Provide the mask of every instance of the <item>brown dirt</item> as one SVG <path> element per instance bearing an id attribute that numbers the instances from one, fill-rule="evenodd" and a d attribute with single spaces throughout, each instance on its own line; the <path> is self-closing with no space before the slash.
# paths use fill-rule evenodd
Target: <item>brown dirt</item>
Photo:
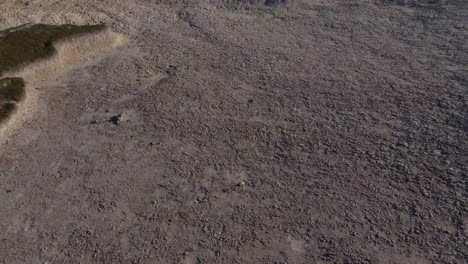
<path id="1" fill-rule="evenodd" d="M 38 85 L 37 110 L 0 150 L 0 263 L 464 263 L 468 256 L 467 243 L 468 86 L 467 5 L 465 1 L 291 1 L 265 6 L 263 1 L 167 0 L 92 1 L 52 0 L 25 1 L 5 0 L 0 5 L 0 25 L 5 28 L 27 23 L 106 23 L 130 39 L 128 44 L 102 60 L 86 64 L 63 77 Z M 108 121 L 119 114 L 121 121 L 118 126 Z"/>

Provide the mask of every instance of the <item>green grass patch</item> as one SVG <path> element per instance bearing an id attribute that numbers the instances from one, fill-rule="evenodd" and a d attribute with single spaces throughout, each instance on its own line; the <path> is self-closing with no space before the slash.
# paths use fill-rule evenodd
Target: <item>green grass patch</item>
<path id="1" fill-rule="evenodd" d="M 84 26 L 70 25 L 54 25 L 37 24 L 33 25 L 26 25 L 5 30 L 0 32 L 0 77 L 7 72 L 40 60 L 46 59 L 54 55 L 55 51 L 53 44 L 58 41 L 69 37 L 99 32 L 105 30 L 106 25 L 88 25 Z M 17 109 L 17 105 L 25 97 L 25 81 L 20 78 L 5 78 L 0 80 L 0 123 L 8 119 Z"/>
<path id="2" fill-rule="evenodd" d="M 25 94 L 25 81 L 21 78 L 5 78 L 0 80 L 0 123 L 8 119 L 17 109 L 17 104 L 24 98 Z"/>
<path id="3" fill-rule="evenodd" d="M 53 55 L 54 53 L 53 43 L 59 40 L 76 35 L 92 33 L 101 31 L 105 29 L 105 25 L 91 25 L 87 26 L 65 25 L 55 25 L 35 24 L 37 25 L 26 26 L 0 31 L 0 76 L 7 71 L 25 65 L 40 59 L 45 59 Z"/>

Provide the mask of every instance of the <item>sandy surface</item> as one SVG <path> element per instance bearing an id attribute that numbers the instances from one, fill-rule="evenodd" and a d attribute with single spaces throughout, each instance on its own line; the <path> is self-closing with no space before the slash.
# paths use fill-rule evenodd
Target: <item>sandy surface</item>
<path id="1" fill-rule="evenodd" d="M 0 149 L 0 263 L 418 263 L 464 263 L 468 255 L 467 177 L 468 129 L 468 4 L 464 1 L 340 1 L 290 0 L 287 8 L 251 4 L 239 5 L 233 0 L 140 0 L 114 1 L 2 0 L 0 4 L 0 30 L 30 22 L 92 24 L 106 22 L 114 31 L 127 35 L 129 42 L 99 60 L 91 60 L 65 75 L 32 88 L 37 94 L 35 111 Z M 125 117 L 118 127 L 107 120 L 120 113 Z"/>

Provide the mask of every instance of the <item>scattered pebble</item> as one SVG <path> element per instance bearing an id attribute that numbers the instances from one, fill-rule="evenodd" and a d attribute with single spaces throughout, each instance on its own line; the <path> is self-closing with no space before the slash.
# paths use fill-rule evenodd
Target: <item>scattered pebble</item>
<path id="1" fill-rule="evenodd" d="M 115 125 L 119 125 L 121 121 L 120 115 L 115 115 L 117 116 L 113 116 L 110 118 L 110 122 L 111 122 Z"/>
<path id="2" fill-rule="evenodd" d="M 118 115 L 110 117 L 110 122 L 111 122 L 115 125 L 120 125 L 121 122 L 124 122 L 129 120 L 129 118 L 128 114 L 124 113 Z"/>
<path id="3" fill-rule="evenodd" d="M 242 188 L 246 186 L 244 185 L 246 185 L 244 181 L 239 182 L 237 185 L 236 183 L 236 187 Z"/>

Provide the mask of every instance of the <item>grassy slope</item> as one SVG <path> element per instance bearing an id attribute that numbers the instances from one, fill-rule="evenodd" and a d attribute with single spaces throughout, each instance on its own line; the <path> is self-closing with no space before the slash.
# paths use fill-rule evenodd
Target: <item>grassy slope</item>
<path id="1" fill-rule="evenodd" d="M 54 50 L 53 43 L 57 41 L 68 37 L 100 31 L 105 29 L 105 25 L 78 26 L 72 25 L 50 25 L 38 24 L 32 26 L 9 29 L 4 31 L 0 31 L 0 76 L 6 72 L 41 59 L 46 59 L 54 54 Z M 25 88 L 25 82 L 20 78 L 5 78 L 0 80 L 0 123 L 8 119 L 16 109 L 16 105 L 24 98 Z"/>

